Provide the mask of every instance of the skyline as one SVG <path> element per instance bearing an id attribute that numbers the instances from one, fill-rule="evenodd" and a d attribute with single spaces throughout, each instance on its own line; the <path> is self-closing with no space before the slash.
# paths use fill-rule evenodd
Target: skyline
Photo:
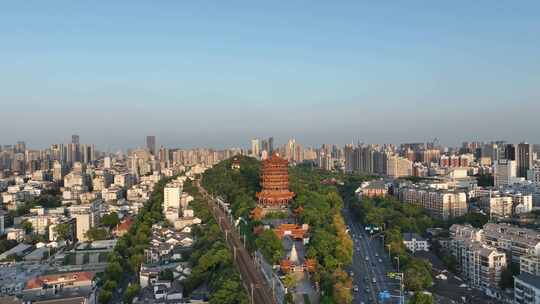
<path id="1" fill-rule="evenodd" d="M 280 139 L 273 136 L 259 136 L 250 138 L 246 141 L 237 145 L 229 144 L 222 146 L 210 145 L 196 146 L 182 145 L 176 144 L 168 145 L 161 143 L 155 135 L 144 135 L 142 142 L 132 146 L 120 147 L 116 149 L 109 146 L 99 146 L 92 142 L 84 141 L 84 136 L 80 143 L 82 145 L 92 145 L 99 151 L 108 153 L 125 152 L 136 149 L 148 149 L 148 137 L 154 137 L 156 153 L 162 147 L 169 149 L 213 149 L 217 150 L 226 149 L 240 149 L 251 150 L 252 144 L 252 140 L 258 140 L 260 146 L 264 141 L 271 137 L 274 139 L 274 147 L 281 147 L 286 146 L 289 140 L 293 140 L 304 148 L 313 148 L 317 149 L 325 145 L 335 145 L 338 147 L 343 147 L 350 144 L 355 147 L 362 144 L 371 145 L 391 145 L 398 146 L 406 144 L 412 144 L 416 143 L 429 144 L 436 140 L 436 146 L 442 148 L 459 148 L 466 143 L 491 143 L 502 142 L 506 144 L 512 144 L 516 145 L 522 143 L 530 144 L 534 147 L 540 147 L 540 144 L 526 140 L 518 141 L 510 141 L 503 139 L 495 139 L 485 140 L 481 139 L 463 140 L 454 145 L 441 142 L 439 138 L 435 137 L 429 140 L 419 141 L 378 142 L 368 142 L 359 140 L 344 143 L 338 142 L 323 142 L 307 143 L 300 141 L 296 137 L 292 136 Z M 36 149 L 41 150 L 50 148 L 51 145 L 60 144 L 66 145 L 72 143 L 72 137 L 76 136 L 77 138 L 82 137 L 78 134 L 72 134 L 64 138 L 64 140 L 52 142 L 43 146 L 36 146 L 31 143 L 23 140 L 19 140 L 14 142 L 0 142 L 0 148 L 5 145 L 10 146 L 14 146 L 20 142 L 24 143 L 25 147 L 29 149 Z"/>
<path id="2" fill-rule="evenodd" d="M 84 4 L 59 1 L 57 5 L 36 2 L 5 4 L 0 12 L 0 32 L 4 46 L 0 49 L 2 118 L 0 122 L 0 143 L 7 144 L 22 140 L 36 147 L 67 141 L 71 133 L 79 134 L 84 142 L 111 149 L 144 146 L 144 135 L 156 135 L 159 146 L 214 147 L 247 146 L 250 138 L 273 136 L 281 143 L 291 137 L 304 144 L 367 142 L 389 143 L 429 141 L 437 136 L 444 144 L 459 145 L 462 141 L 503 139 L 512 142 L 540 143 L 536 113 L 540 111 L 537 71 L 540 67 L 536 54 L 540 53 L 540 24 L 535 15 L 540 4 L 530 1 L 502 8 L 489 1 L 427 4 L 416 2 L 394 4 L 342 2 L 338 5 L 301 2 L 282 4 L 250 4 L 239 2 L 211 4 L 187 4 L 167 3 L 159 6 L 133 2 L 120 2 L 94 7 Z"/>

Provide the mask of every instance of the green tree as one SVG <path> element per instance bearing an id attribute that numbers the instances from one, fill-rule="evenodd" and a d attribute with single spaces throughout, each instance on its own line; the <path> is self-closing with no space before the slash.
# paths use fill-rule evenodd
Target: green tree
<path id="1" fill-rule="evenodd" d="M 32 223 L 26 220 L 22 222 L 21 225 L 24 230 L 26 234 L 31 234 L 33 230 L 33 228 Z"/>
<path id="2" fill-rule="evenodd" d="M 71 229 L 69 224 L 67 223 L 63 223 L 61 224 L 57 224 L 53 229 L 55 233 L 58 240 L 68 240 L 70 237 L 70 231 Z"/>
<path id="3" fill-rule="evenodd" d="M 404 273 L 405 283 L 406 289 L 416 292 L 421 291 L 431 286 L 432 283 L 431 270 L 428 264 L 424 261 L 419 259 L 413 258 L 406 264 Z"/>
<path id="4" fill-rule="evenodd" d="M 211 294 L 210 299 L 210 304 L 247 304 L 247 298 L 242 294 L 243 288 L 241 282 L 237 280 L 225 280 L 218 289 Z"/>
<path id="5" fill-rule="evenodd" d="M 130 257 L 129 262 L 131 268 L 133 272 L 138 272 L 141 265 L 144 260 L 144 256 L 141 254 L 135 254 Z"/>
<path id="6" fill-rule="evenodd" d="M 99 294 L 98 299 L 99 303 L 102 304 L 108 304 L 112 298 L 112 292 L 111 292 L 107 290 L 102 290 Z"/>
<path id="7" fill-rule="evenodd" d="M 407 303 L 408 304 L 433 304 L 433 299 L 432 295 L 422 292 L 416 292 L 413 296 Z"/>
<path id="8" fill-rule="evenodd" d="M 112 213 L 105 215 L 101 218 L 101 224 L 111 229 L 117 226 L 120 222 L 118 218 L 118 214 L 116 212 L 112 212 Z"/>
<path id="9" fill-rule="evenodd" d="M 105 278 L 119 283 L 122 278 L 124 271 L 122 267 L 119 262 L 113 262 L 108 264 L 105 270 Z"/>
<path id="10" fill-rule="evenodd" d="M 118 284 L 114 281 L 110 280 L 108 280 L 104 283 L 103 288 L 103 289 L 109 291 L 113 292 L 117 288 Z"/>
<path id="11" fill-rule="evenodd" d="M 125 291 L 124 294 L 123 298 L 125 303 L 132 303 L 133 299 L 140 293 L 141 288 L 139 284 L 133 283 L 128 286 Z"/>
<path id="12" fill-rule="evenodd" d="M 159 280 L 172 281 L 174 280 L 174 275 L 172 270 L 170 269 L 165 269 L 160 272 L 158 276 Z"/>
<path id="13" fill-rule="evenodd" d="M 287 274 L 283 280 L 283 283 L 286 288 L 291 289 L 295 287 L 297 283 L 297 281 L 294 275 L 292 274 Z"/>
<path id="14" fill-rule="evenodd" d="M 86 231 L 85 235 L 87 239 L 91 241 L 102 240 L 108 239 L 110 236 L 107 230 L 101 228 L 93 227 L 95 228 L 90 228 L 90 229 Z"/>
<path id="15" fill-rule="evenodd" d="M 273 231 L 269 229 L 270 230 L 266 230 L 257 238 L 256 243 L 257 246 L 268 261 L 274 264 L 277 264 L 283 256 L 284 254 L 283 246 L 281 241 Z"/>
<path id="16" fill-rule="evenodd" d="M 288 292 L 285 296 L 285 300 L 283 301 L 287 304 L 294 304 L 294 300 L 293 295 L 291 292 Z"/>

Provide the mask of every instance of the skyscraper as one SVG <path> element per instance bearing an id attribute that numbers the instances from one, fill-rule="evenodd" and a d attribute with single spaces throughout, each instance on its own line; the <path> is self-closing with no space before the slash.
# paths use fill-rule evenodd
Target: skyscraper
<path id="1" fill-rule="evenodd" d="M 150 153 L 150 154 L 155 155 L 156 144 L 156 140 L 155 136 L 147 136 L 146 139 L 146 144 L 147 148 Z"/>
<path id="2" fill-rule="evenodd" d="M 525 142 L 524 142 L 517 145 L 516 153 L 517 169 L 517 176 L 520 177 L 527 177 L 527 171 L 531 168 L 533 161 L 532 145 L 529 144 Z"/>
<path id="3" fill-rule="evenodd" d="M 18 141 L 15 146 L 15 153 L 24 153 L 26 150 L 26 146 L 24 141 Z"/>
<path id="4" fill-rule="evenodd" d="M 513 144 L 507 144 L 505 147 L 504 159 L 511 160 L 515 161 L 516 159 L 516 146 Z"/>
<path id="5" fill-rule="evenodd" d="M 80 144 L 80 140 L 79 135 L 74 134 L 73 136 L 72 134 L 72 144 L 76 144 L 76 145 Z"/>
<path id="6" fill-rule="evenodd" d="M 272 137 L 271 136 L 268 140 L 268 144 L 269 148 L 268 153 L 270 155 L 272 155 L 274 148 L 274 138 Z"/>
<path id="7" fill-rule="evenodd" d="M 258 158 L 260 154 L 260 146 L 259 139 L 255 138 L 251 140 L 251 148 L 252 156 Z"/>
<path id="8" fill-rule="evenodd" d="M 516 161 L 512 160 L 504 159 L 499 161 L 495 164 L 494 177 L 494 183 L 495 187 L 510 185 L 515 182 L 516 174 L 517 170 Z"/>

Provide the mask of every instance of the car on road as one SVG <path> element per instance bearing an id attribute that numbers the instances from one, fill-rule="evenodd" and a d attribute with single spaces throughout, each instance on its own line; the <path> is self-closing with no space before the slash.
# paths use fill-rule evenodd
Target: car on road
<path id="1" fill-rule="evenodd" d="M 369 287 L 365 287 L 365 292 L 370 292 L 370 291 Z"/>
<path id="2" fill-rule="evenodd" d="M 372 283 L 376 283 L 377 282 L 376 278 L 373 278 L 372 281 Z"/>
<path id="3" fill-rule="evenodd" d="M 382 259 L 379 258 L 378 262 L 379 260 L 379 263 L 381 263 L 383 262 Z"/>
<path id="4" fill-rule="evenodd" d="M 378 253 L 375 253 L 375 257 L 378 257 Z"/>
<path id="5" fill-rule="evenodd" d="M 359 290 L 358 286 L 356 285 L 355 284 L 353 288 L 354 292 L 358 292 Z"/>
<path id="6" fill-rule="evenodd" d="M 352 271 L 350 271 L 349 275 L 350 273 L 350 277 L 353 277 L 354 276 L 354 272 Z"/>
<path id="7" fill-rule="evenodd" d="M 369 257 L 366 256 L 365 260 L 368 261 L 369 261 Z"/>

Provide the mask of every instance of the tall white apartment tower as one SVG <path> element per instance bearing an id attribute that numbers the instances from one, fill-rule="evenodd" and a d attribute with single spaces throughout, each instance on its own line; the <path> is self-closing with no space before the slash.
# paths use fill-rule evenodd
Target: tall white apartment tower
<path id="1" fill-rule="evenodd" d="M 517 166 L 516 161 L 503 159 L 498 161 L 495 165 L 494 183 L 495 187 L 513 184 L 515 180 L 517 175 Z"/>
<path id="2" fill-rule="evenodd" d="M 251 140 L 251 146 L 252 156 L 256 158 L 258 158 L 260 154 L 260 144 L 259 139 L 255 138 Z"/>

